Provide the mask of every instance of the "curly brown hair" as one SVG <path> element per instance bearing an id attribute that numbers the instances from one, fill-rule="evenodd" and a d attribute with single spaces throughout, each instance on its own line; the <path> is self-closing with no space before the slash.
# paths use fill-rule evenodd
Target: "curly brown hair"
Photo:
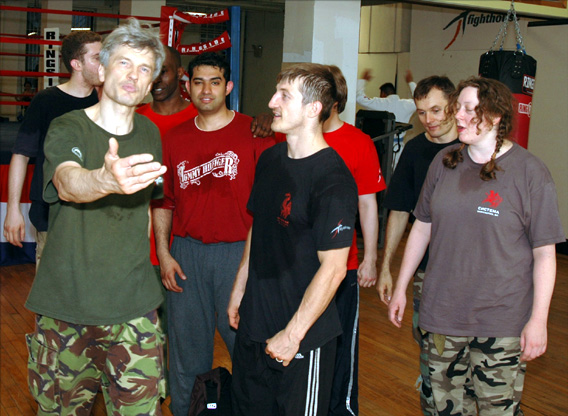
<path id="1" fill-rule="evenodd" d="M 453 117 L 457 112 L 457 100 L 461 92 L 468 87 L 472 87 L 476 89 L 479 102 L 475 109 L 476 117 L 473 121 L 477 122 L 478 134 L 481 130 L 480 125 L 485 121 L 491 122 L 491 120 L 500 117 L 498 128 L 495 150 L 488 162 L 484 164 L 480 172 L 480 178 L 485 181 L 488 181 L 496 178 L 496 172 L 502 170 L 496 163 L 496 157 L 503 144 L 504 140 L 510 138 L 514 126 L 515 116 L 515 99 L 510 89 L 502 83 L 493 79 L 478 77 L 471 77 L 466 80 L 461 81 L 458 85 L 456 90 L 450 97 L 448 108 L 449 115 Z M 450 169 L 454 169 L 457 165 L 463 161 L 462 152 L 466 145 L 462 143 L 460 147 L 449 152 L 444 156 L 443 161 L 444 166 Z"/>

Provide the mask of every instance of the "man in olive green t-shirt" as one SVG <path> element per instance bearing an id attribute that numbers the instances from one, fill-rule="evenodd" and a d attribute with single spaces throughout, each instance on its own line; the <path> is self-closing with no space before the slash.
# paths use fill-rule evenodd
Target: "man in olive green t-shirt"
<path id="1" fill-rule="evenodd" d="M 159 131 L 148 119 L 135 113 L 135 108 L 149 92 L 153 80 L 160 72 L 165 52 L 157 34 L 141 27 L 137 20 L 130 19 L 105 38 L 100 54 L 99 78 L 104 84 L 99 103 L 89 108 L 70 112 L 52 121 L 45 141 L 44 199 L 51 204 L 48 235 L 42 260 L 25 307 L 37 314 L 35 332 L 27 335 L 29 355 L 29 387 L 39 406 L 38 414 L 77 414 L 91 410 L 98 388 L 102 386 L 108 414 L 160 414 L 160 398 L 164 393 L 162 341 L 156 310 L 163 298 L 148 257 L 149 202 L 159 188 L 154 185 L 166 169 L 161 163 L 161 149 Z"/>

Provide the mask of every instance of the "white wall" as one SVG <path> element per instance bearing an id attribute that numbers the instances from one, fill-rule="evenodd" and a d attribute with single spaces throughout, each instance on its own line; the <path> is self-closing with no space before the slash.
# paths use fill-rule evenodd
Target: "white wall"
<path id="1" fill-rule="evenodd" d="M 319 0 L 287 0 L 285 13 L 283 63 L 288 64 L 302 62 L 311 62 L 323 64 L 332 64 L 338 66 L 342 71 L 347 83 L 349 94 L 345 110 L 341 115 L 341 119 L 350 123 L 354 123 L 355 117 L 355 90 L 356 86 L 360 12 L 360 0 L 329 1 Z"/>
<path id="2" fill-rule="evenodd" d="M 528 27 L 525 43 L 528 53 L 537 60 L 537 72 L 535 90 L 532 103 L 532 109 L 528 149 L 544 161 L 550 170 L 555 181 L 564 231 L 568 234 L 568 189 L 566 182 L 568 175 L 568 80 L 566 76 L 568 65 L 568 26 L 535 27 Z"/>

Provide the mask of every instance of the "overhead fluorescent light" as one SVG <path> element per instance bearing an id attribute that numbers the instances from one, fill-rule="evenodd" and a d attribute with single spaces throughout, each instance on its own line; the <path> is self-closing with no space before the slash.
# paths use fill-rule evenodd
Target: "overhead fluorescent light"
<path id="1" fill-rule="evenodd" d="M 90 28 L 84 28 L 80 27 L 82 28 L 71 28 L 71 31 L 89 31 L 92 29 Z"/>

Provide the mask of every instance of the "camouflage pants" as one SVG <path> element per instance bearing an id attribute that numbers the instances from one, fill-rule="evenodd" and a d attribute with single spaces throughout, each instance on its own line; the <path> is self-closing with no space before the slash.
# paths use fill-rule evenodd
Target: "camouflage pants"
<path id="1" fill-rule="evenodd" d="M 123 324 L 95 326 L 73 324 L 38 315 L 36 319 L 36 329 L 34 333 L 26 335 L 29 356 L 28 363 L 28 382 L 31 393 L 38 404 L 38 415 L 72 415 L 77 416 L 90 414 L 99 386 L 102 386 L 108 415 L 161 415 L 160 398 L 164 396 L 162 337 L 156 311 L 153 311 L 143 317 L 137 318 Z"/>
<path id="2" fill-rule="evenodd" d="M 420 395 L 420 401 L 422 412 L 424 416 L 436 416 L 437 414 L 433 398 L 429 374 L 428 356 L 428 352 L 425 347 L 428 344 L 423 340 L 428 335 L 420 329 L 418 325 L 419 319 L 419 309 L 423 283 L 425 272 L 418 269 L 414 276 L 413 285 L 413 306 L 412 329 L 413 336 L 420 349 L 419 361 L 420 371 L 420 375 L 416 384 Z"/>
<path id="3" fill-rule="evenodd" d="M 520 361 L 520 337 L 494 338 L 461 337 L 437 335 L 430 332 L 426 340 L 429 357 L 430 379 L 435 402 L 439 416 L 474 416 L 478 414 L 482 416 L 521 416 L 520 403 L 526 368 L 526 363 Z"/>

